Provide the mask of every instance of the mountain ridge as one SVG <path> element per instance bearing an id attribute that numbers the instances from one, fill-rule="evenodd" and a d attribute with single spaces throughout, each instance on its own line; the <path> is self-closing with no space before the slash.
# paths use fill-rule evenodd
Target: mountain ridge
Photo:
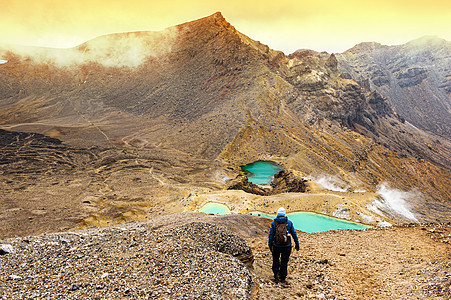
<path id="1" fill-rule="evenodd" d="M 367 82 L 370 88 L 387 98 L 397 111 L 407 120 L 414 125 L 423 129 L 444 137 L 450 140 L 451 104 L 450 96 L 451 86 L 449 69 L 451 65 L 451 42 L 435 37 L 425 36 L 402 45 L 388 46 L 372 43 L 360 44 L 349 50 L 337 55 L 340 62 L 340 69 L 344 72 L 351 74 L 354 79 L 360 82 Z"/>

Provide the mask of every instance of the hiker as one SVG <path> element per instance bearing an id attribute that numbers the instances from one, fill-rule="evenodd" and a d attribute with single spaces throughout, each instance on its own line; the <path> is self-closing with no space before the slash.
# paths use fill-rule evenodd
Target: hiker
<path id="1" fill-rule="evenodd" d="M 270 229 L 268 243 L 269 248 L 272 253 L 273 259 L 272 269 L 274 274 L 274 280 L 277 281 L 285 282 L 287 275 L 287 266 L 291 251 L 291 236 L 294 238 L 296 252 L 299 251 L 299 243 L 297 235 L 292 222 L 286 217 L 286 210 L 282 207 L 280 207 L 277 212 L 277 216 L 272 223 Z"/>

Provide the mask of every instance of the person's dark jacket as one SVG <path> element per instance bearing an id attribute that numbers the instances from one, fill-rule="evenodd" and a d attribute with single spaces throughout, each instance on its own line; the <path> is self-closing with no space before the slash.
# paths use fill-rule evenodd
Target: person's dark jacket
<path id="1" fill-rule="evenodd" d="M 292 236 L 295 243 L 296 249 L 299 249 L 299 243 L 296 231 L 294 228 L 293 223 L 285 216 L 277 216 L 274 220 L 271 225 L 269 234 L 268 239 L 268 245 L 271 250 L 273 246 L 278 247 L 291 247 L 291 238 L 289 244 L 285 246 L 281 246 L 275 245 L 274 238 L 276 227 L 276 222 L 279 223 L 287 223 L 287 229 L 288 233 Z"/>

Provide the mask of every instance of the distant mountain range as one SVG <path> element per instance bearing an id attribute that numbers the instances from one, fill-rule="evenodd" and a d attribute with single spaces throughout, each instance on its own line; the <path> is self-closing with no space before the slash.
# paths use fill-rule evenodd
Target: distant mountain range
<path id="1" fill-rule="evenodd" d="M 341 54 L 337 55 L 339 62 L 339 68 L 341 72 L 348 73 L 357 81 L 368 86 L 372 90 L 376 91 L 389 100 L 398 113 L 415 126 L 435 133 L 449 139 L 451 134 L 451 42 L 435 37 L 424 37 L 399 46 L 387 46 L 376 43 L 362 43 Z"/>
<path id="2" fill-rule="evenodd" d="M 416 200 L 419 208 L 449 213 L 451 193 L 450 93 L 451 89 L 450 42 L 434 38 L 425 38 L 399 46 L 384 46 L 373 43 L 363 43 L 341 54 L 320 53 L 310 50 L 300 50 L 287 56 L 245 36 L 228 23 L 219 12 L 209 17 L 172 27 L 162 32 L 138 32 L 102 36 L 72 49 L 57 49 L 0 47 L 0 59 L 8 61 L 0 65 L 0 127 L 6 130 L 35 132 L 58 138 L 72 146 L 89 147 L 93 145 L 123 149 L 169 149 L 204 159 L 215 160 L 234 166 L 260 159 L 275 159 L 285 166 L 306 174 L 329 174 L 339 177 L 355 189 L 375 191 L 380 183 L 387 182 L 402 190 L 416 190 L 423 196 Z"/>

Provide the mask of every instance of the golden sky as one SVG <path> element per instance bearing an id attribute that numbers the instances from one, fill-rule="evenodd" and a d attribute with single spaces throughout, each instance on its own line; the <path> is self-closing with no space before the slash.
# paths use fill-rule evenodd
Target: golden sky
<path id="1" fill-rule="evenodd" d="M 161 30 L 167 27 L 200 18 L 221 11 L 224 16 L 235 28 L 253 39 L 258 40 L 274 49 L 281 50 L 288 54 L 300 48 L 307 48 L 319 51 L 342 52 L 363 41 L 374 41 L 389 45 L 400 44 L 425 35 L 435 35 L 451 41 L 451 0 L 344 0 L 265 0 L 257 1 L 235 0 L 98 0 L 0 0 L 0 43 L 8 43 L 55 47 L 71 47 L 100 35 L 117 32 L 148 30 Z"/>

